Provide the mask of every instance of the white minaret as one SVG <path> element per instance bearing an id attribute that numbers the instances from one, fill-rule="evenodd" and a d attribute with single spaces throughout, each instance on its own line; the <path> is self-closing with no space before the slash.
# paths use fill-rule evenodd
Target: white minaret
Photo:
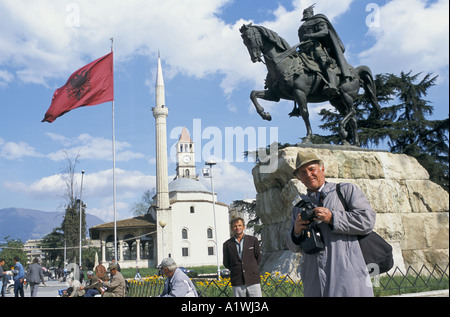
<path id="1" fill-rule="evenodd" d="M 156 106 L 152 108 L 156 123 L 156 180 L 157 202 L 157 243 L 158 247 L 157 260 L 159 264 L 163 258 L 167 257 L 171 252 L 171 246 L 170 239 L 166 238 L 171 236 L 170 206 L 169 201 L 168 179 L 167 146 L 167 136 L 166 119 L 168 115 L 168 109 L 165 105 L 165 91 L 160 58 L 158 55 L 158 65 L 156 83 Z"/>
<path id="2" fill-rule="evenodd" d="M 158 56 L 158 64 L 156 84 L 156 107 L 152 108 L 154 116 L 156 120 L 156 178 L 157 200 L 157 207 L 160 209 L 169 209 L 168 177 L 167 150 L 167 136 L 166 119 L 168 115 L 168 109 L 165 105 L 165 91 L 163 78 L 160 58 Z"/>

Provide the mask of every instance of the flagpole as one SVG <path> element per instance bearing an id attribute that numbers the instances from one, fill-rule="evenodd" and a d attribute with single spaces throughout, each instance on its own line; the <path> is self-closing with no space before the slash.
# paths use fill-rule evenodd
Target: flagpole
<path id="1" fill-rule="evenodd" d="M 112 141 L 113 163 L 113 200 L 114 222 L 114 256 L 116 263 L 119 261 L 117 253 L 117 234 L 116 213 L 116 191 L 115 170 L 115 125 L 114 104 L 114 98 L 112 101 Z M 113 49 L 114 39 L 110 37 L 111 43 L 111 51 L 113 54 Z M 114 66 L 114 61 L 113 64 Z"/>

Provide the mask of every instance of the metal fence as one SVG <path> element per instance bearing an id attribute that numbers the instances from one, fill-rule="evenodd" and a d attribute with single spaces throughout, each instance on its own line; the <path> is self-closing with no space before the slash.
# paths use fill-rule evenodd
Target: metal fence
<path id="1" fill-rule="evenodd" d="M 374 292 L 375 296 L 387 296 L 449 288 L 449 264 L 444 269 L 435 264 L 431 269 L 424 265 L 418 270 L 410 266 L 403 272 L 398 266 L 391 274 L 387 273 L 380 276 L 376 276 L 372 277 L 372 282 L 374 286 Z M 261 278 L 261 289 L 264 297 L 304 297 L 302 280 L 296 277 L 292 278 L 291 276 L 277 273 L 265 273 Z M 231 284 L 229 278 L 193 278 L 192 280 L 200 297 L 233 297 Z M 155 297 L 162 293 L 164 284 L 164 279 L 160 277 L 154 277 L 146 279 L 132 279 L 128 280 L 128 287 L 127 296 L 132 297 Z"/>
<path id="2" fill-rule="evenodd" d="M 413 267 L 409 266 L 405 272 L 397 267 L 395 269 L 392 273 L 392 275 L 386 274 L 385 278 L 380 277 L 378 281 L 379 283 L 378 287 L 374 287 L 374 293 L 376 294 L 381 292 L 397 294 L 420 292 L 421 290 L 448 289 L 449 287 L 449 265 L 448 263 L 443 270 L 439 265 L 434 265 L 431 269 L 424 265 L 418 270 L 414 269 Z"/>

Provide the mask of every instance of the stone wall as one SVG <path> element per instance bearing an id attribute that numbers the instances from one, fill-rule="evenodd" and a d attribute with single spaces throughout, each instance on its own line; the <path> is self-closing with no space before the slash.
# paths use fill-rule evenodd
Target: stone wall
<path id="1" fill-rule="evenodd" d="M 292 175 L 298 150 L 313 152 L 324 160 L 327 181 L 356 183 L 366 195 L 377 215 L 375 230 L 394 247 L 394 268 L 398 266 L 403 272 L 410 265 L 419 270 L 424 264 L 430 267 L 437 264 L 444 268 L 448 264 L 449 254 L 449 194 L 438 185 L 430 181 L 427 171 L 413 158 L 406 155 L 364 149 L 348 146 L 310 145 L 306 146 L 291 147 L 279 150 L 277 169 L 272 173 L 261 173 L 259 164 L 252 171 L 257 194 L 256 213 L 261 219 L 264 225 L 262 233 L 263 254 L 262 271 L 294 274 L 298 273 L 299 254 L 294 254 L 288 250 L 285 241 L 286 233 L 291 224 L 292 201 L 298 193 L 306 193 L 306 187 Z"/>

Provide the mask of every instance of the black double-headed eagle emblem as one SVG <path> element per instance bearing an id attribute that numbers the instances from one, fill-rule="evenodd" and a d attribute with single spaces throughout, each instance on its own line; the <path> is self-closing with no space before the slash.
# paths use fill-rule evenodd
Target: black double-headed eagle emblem
<path id="1" fill-rule="evenodd" d="M 73 74 L 69 79 L 66 85 L 66 91 L 69 98 L 74 98 L 79 101 L 83 96 L 91 90 L 91 86 L 90 82 L 91 76 L 91 69 L 83 69 Z"/>

